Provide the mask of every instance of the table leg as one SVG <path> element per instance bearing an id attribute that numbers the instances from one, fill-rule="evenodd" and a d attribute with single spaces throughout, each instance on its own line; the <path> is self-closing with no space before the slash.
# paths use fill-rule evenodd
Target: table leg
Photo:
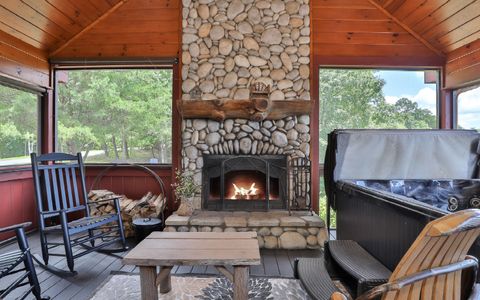
<path id="1" fill-rule="evenodd" d="M 156 279 L 157 275 L 155 266 L 140 266 L 140 276 L 141 292 L 141 296 L 142 300 L 158 300 L 158 291 L 156 283 Z"/>
<path id="2" fill-rule="evenodd" d="M 248 298 L 248 294 L 249 272 L 249 267 L 247 266 L 234 266 L 234 292 L 233 299 L 236 300 L 247 300 Z"/>
<path id="3" fill-rule="evenodd" d="M 157 282 L 160 287 L 160 293 L 165 294 L 163 293 L 168 293 L 171 289 L 171 271 L 172 267 L 170 266 L 163 266 L 165 267 L 161 267 L 161 270 L 157 278 Z"/>

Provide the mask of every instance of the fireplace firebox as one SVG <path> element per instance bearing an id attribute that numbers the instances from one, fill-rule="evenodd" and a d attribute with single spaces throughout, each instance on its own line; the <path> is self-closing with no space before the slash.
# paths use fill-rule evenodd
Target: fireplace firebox
<path id="1" fill-rule="evenodd" d="M 273 209 L 286 209 L 287 193 L 287 157 L 284 155 L 204 155 L 202 202 L 203 209 L 212 210 L 224 210 L 231 211 L 235 210 L 250 211 L 257 211 Z"/>

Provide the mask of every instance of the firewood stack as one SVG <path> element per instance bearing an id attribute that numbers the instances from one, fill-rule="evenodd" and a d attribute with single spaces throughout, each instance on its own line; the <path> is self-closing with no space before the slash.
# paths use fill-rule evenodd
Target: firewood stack
<path id="1" fill-rule="evenodd" d="M 108 190 L 91 190 L 88 195 L 89 201 L 94 202 L 115 197 L 120 197 L 119 199 L 123 223 L 125 230 L 125 236 L 130 237 L 135 235 L 133 227 L 133 220 L 139 218 L 158 217 L 165 208 L 165 197 L 162 195 L 154 195 L 150 192 L 149 192 L 139 200 L 130 199 L 123 195 L 119 196 Z M 98 216 L 114 212 L 115 209 L 113 201 L 99 203 L 99 206 L 91 206 L 90 216 Z"/>

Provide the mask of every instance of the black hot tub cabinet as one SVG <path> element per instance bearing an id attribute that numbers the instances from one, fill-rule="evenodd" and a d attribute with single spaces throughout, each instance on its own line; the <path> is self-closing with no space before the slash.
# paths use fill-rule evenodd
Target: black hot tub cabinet
<path id="1" fill-rule="evenodd" d="M 430 221 L 449 213 L 449 210 L 462 209 L 478 205 L 477 197 L 480 197 L 480 181 L 478 177 L 478 147 L 480 135 L 476 131 L 460 130 L 336 130 L 330 134 L 325 163 L 325 183 L 328 205 L 337 212 L 337 238 L 356 241 L 392 271 L 426 224 Z M 480 242 L 478 239 L 470 251 L 473 256 L 480 257 Z"/>

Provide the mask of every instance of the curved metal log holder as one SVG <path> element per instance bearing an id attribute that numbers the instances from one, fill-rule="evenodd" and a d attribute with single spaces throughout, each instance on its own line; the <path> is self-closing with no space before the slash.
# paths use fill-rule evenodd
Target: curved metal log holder
<path id="1" fill-rule="evenodd" d="M 118 164 L 109 165 L 98 174 L 95 178 L 90 187 L 90 190 L 96 189 L 104 176 L 110 171 L 115 168 L 121 167 L 126 168 L 124 167 L 138 169 L 144 171 L 149 174 L 155 179 L 159 186 L 161 194 L 165 197 L 165 202 L 164 200 L 163 205 L 160 209 L 160 214 L 156 217 L 161 220 L 163 226 L 165 225 L 164 220 L 165 222 L 165 210 L 167 207 L 166 195 L 165 190 L 165 185 L 162 179 L 151 169 L 146 166 L 138 164 L 130 163 L 124 163 Z"/>
<path id="2" fill-rule="evenodd" d="M 34 260 L 43 268 L 55 274 L 62 276 L 73 276 L 78 273 L 74 270 L 74 260 L 94 251 L 108 253 L 122 252 L 128 249 L 125 238 L 118 196 L 95 202 L 88 201 L 86 188 L 84 167 L 81 153 L 74 155 L 62 153 L 51 153 L 38 156 L 33 152 L 31 158 L 36 201 L 39 218 L 39 228 L 42 256 L 34 255 Z M 109 214 L 100 216 L 90 216 L 90 207 L 101 204 L 105 202 L 113 202 L 116 209 Z M 49 256 L 62 256 L 66 258 L 69 271 L 62 270 L 49 263 Z M 62 234 L 62 242 L 49 241 L 50 234 Z M 112 249 L 108 247 L 119 242 L 123 244 L 121 248 Z M 51 251 L 58 247 L 64 248 L 64 253 Z M 81 246 L 83 250 L 72 251 L 74 246 Z M 83 215 L 80 219 L 69 220 L 73 217 L 77 217 Z"/>
<path id="3" fill-rule="evenodd" d="M 288 201 L 287 201 L 289 213 L 291 214 L 291 211 L 295 211 L 299 210 L 308 211 L 312 212 L 312 204 L 310 192 L 311 190 L 311 161 L 307 158 L 298 157 L 289 159 L 288 166 Z"/>

